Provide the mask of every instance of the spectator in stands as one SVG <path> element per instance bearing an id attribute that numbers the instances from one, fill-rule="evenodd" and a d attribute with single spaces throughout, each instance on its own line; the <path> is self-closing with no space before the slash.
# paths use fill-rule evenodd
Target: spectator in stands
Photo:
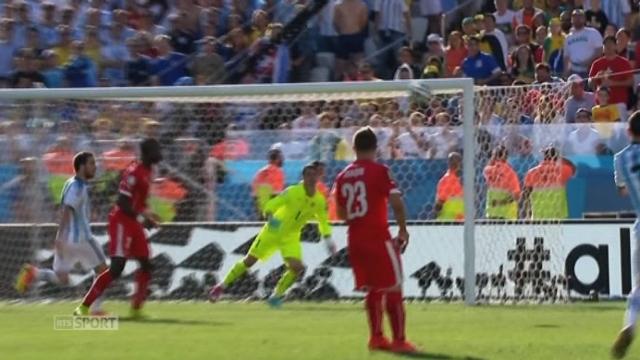
<path id="1" fill-rule="evenodd" d="M 358 80 L 363 81 L 381 81 L 376 75 L 373 68 L 370 63 L 364 62 L 359 66 L 358 73 Z"/>
<path id="2" fill-rule="evenodd" d="M 222 56 L 217 53 L 218 41 L 213 37 L 206 37 L 200 42 L 201 46 L 200 51 L 191 64 L 191 69 L 197 85 L 209 85 L 220 84 L 224 82 L 226 77 L 226 70 Z"/>
<path id="3" fill-rule="evenodd" d="M 190 17 L 186 12 L 183 11 L 169 15 L 170 29 L 167 35 L 169 36 L 172 48 L 177 52 L 187 55 L 194 53 L 196 49 L 196 36 L 192 29 L 193 25 L 189 23 Z"/>
<path id="4" fill-rule="evenodd" d="M 515 26 L 522 25 L 527 25 L 530 29 L 534 27 L 534 19 L 540 15 L 544 16 L 544 12 L 539 8 L 534 7 L 534 0 L 523 0 L 522 9 L 518 10 L 515 15 Z"/>
<path id="5" fill-rule="evenodd" d="M 581 108 L 575 113 L 576 127 L 567 137 L 564 153 L 568 155 L 595 155 L 600 152 L 603 145 L 603 142 L 599 133 L 592 125 L 591 112 L 587 109 Z"/>
<path id="6" fill-rule="evenodd" d="M 41 36 L 42 44 L 45 48 L 51 48 L 56 45 L 58 41 L 58 37 L 56 17 L 56 5 L 51 2 L 44 2 L 41 4 L 42 10 L 42 18 L 39 23 L 38 28 Z"/>
<path id="7" fill-rule="evenodd" d="M 575 74 L 569 77 L 567 81 L 571 86 L 571 95 L 565 103 L 565 123 L 571 123 L 575 122 L 575 115 L 578 109 L 581 108 L 592 109 L 595 105 L 595 95 L 591 92 L 584 91 L 583 79 L 579 75 Z"/>
<path id="8" fill-rule="evenodd" d="M 514 54 L 512 66 L 511 71 L 511 75 L 516 81 L 519 80 L 526 84 L 530 84 L 534 81 L 535 73 L 535 63 L 529 47 L 526 45 L 520 45 L 516 50 Z"/>
<path id="9" fill-rule="evenodd" d="M 318 30 L 319 34 L 317 43 L 318 45 L 318 51 L 333 54 L 337 51 L 337 33 L 334 24 L 334 9 L 338 1 L 339 0 L 328 0 L 328 2 L 320 12 L 318 16 Z M 335 73 L 334 79 L 339 80 L 342 78 L 343 73 Z"/>
<path id="10" fill-rule="evenodd" d="M 116 24 L 112 24 L 108 38 L 101 50 L 101 62 L 100 66 L 103 74 L 108 80 L 110 86 L 127 86 L 127 81 L 124 70 L 126 62 L 129 60 L 129 55 L 126 43 L 122 31 L 122 27 Z"/>
<path id="11" fill-rule="evenodd" d="M 56 53 L 52 50 L 45 50 L 42 54 L 42 74 L 44 78 L 44 83 L 47 88 L 62 88 L 65 84 L 65 74 L 63 70 L 59 65 L 59 61 Z"/>
<path id="12" fill-rule="evenodd" d="M 10 181 L 3 186 L 8 193 L 12 194 L 12 201 L 13 221 L 23 223 L 46 223 L 55 221 L 56 217 L 56 212 L 54 208 L 54 203 L 46 179 L 39 175 L 38 168 L 38 162 L 36 158 L 31 157 L 20 159 L 20 175 Z"/>
<path id="13" fill-rule="evenodd" d="M 27 35 L 28 29 L 32 25 L 31 16 L 31 9 L 30 5 L 26 2 L 21 2 L 16 4 L 17 16 L 13 16 L 14 22 L 14 43 L 18 48 L 22 48 L 26 46 Z"/>
<path id="14" fill-rule="evenodd" d="M 378 144 L 377 157 L 380 159 L 387 160 L 391 158 L 391 130 L 384 126 L 384 119 L 379 113 L 375 113 L 370 116 L 368 120 L 368 124 L 373 130 L 378 140 Z"/>
<path id="15" fill-rule="evenodd" d="M 427 38 L 426 43 L 427 47 L 425 52 L 422 57 L 422 63 L 426 65 L 426 64 L 430 58 L 437 58 L 443 64 L 445 51 L 443 46 L 442 39 L 438 34 L 430 34 Z"/>
<path id="16" fill-rule="evenodd" d="M 166 35 L 158 35 L 154 40 L 154 45 L 158 52 L 158 57 L 152 61 L 151 66 L 152 78 L 151 82 L 155 85 L 166 86 L 173 86 L 177 80 L 188 75 L 187 68 L 187 60 L 188 60 L 184 54 L 174 51 L 171 44 L 171 39 Z"/>
<path id="17" fill-rule="evenodd" d="M 536 63 L 542 62 L 544 56 L 544 52 L 542 46 L 531 41 L 532 37 L 531 28 L 525 25 L 521 25 L 516 28 L 516 48 L 521 45 L 527 45 L 529 48 L 532 55 L 533 55 L 534 61 Z M 511 62 L 513 63 L 516 52 L 514 50 L 511 54 Z"/>
<path id="18" fill-rule="evenodd" d="M 418 63 L 417 65 L 415 62 L 413 50 L 409 47 L 405 47 L 400 48 L 398 55 L 398 61 L 401 65 L 405 64 L 409 66 L 411 70 L 414 75 L 419 74 L 421 70 Z"/>
<path id="19" fill-rule="evenodd" d="M 292 125 L 292 129 L 317 129 L 319 126 L 319 122 L 318 117 L 315 112 L 313 104 L 308 102 L 303 102 L 299 107 L 301 110 L 300 116 L 293 120 Z"/>
<path id="20" fill-rule="evenodd" d="M 608 87 L 610 91 L 609 104 L 621 104 L 625 109 L 629 99 L 629 90 L 634 83 L 631 65 L 627 59 L 617 54 L 616 40 L 614 36 L 609 36 L 604 39 L 602 47 L 603 51 L 603 56 L 594 61 L 589 72 L 590 80 L 590 84 L 592 88 L 603 86 Z"/>
<path id="21" fill-rule="evenodd" d="M 590 9 L 585 12 L 586 20 L 586 25 L 599 31 L 603 36 L 605 30 L 609 23 L 607 16 L 601 7 L 601 0 L 590 0 Z"/>
<path id="22" fill-rule="evenodd" d="M 506 36 L 501 29 L 496 27 L 496 19 L 495 15 L 491 14 L 486 14 L 482 17 L 484 21 L 483 26 L 484 37 L 490 36 L 488 37 L 494 36 L 498 41 L 500 45 L 500 49 L 503 56 L 503 63 L 505 66 L 502 70 L 506 70 L 506 64 L 508 64 L 509 44 Z"/>
<path id="23" fill-rule="evenodd" d="M 590 66 L 594 59 L 598 58 L 601 54 L 602 43 L 603 39 L 600 33 L 596 30 L 589 27 L 585 27 L 585 15 L 583 10 L 578 9 L 573 11 L 572 16 L 572 23 L 573 27 L 571 32 L 566 39 L 565 46 L 563 51 L 564 55 L 564 68 L 565 76 L 572 74 L 577 74 L 583 77 L 587 77 Z"/>
<path id="24" fill-rule="evenodd" d="M 614 104 L 610 103 L 611 95 L 611 90 L 606 87 L 602 86 L 598 88 L 596 93 L 598 105 L 595 105 L 592 109 L 593 116 L 594 122 L 599 123 L 605 122 L 606 123 L 618 122 L 622 119 L 626 119 L 626 111 L 621 115 L 621 108 L 618 104 Z"/>
<path id="25" fill-rule="evenodd" d="M 142 54 L 143 48 L 142 40 L 138 37 L 135 37 L 127 40 L 127 45 L 129 52 L 129 59 L 125 65 L 125 74 L 129 84 L 129 86 L 149 86 L 152 73 L 151 61 L 148 57 Z"/>
<path id="26" fill-rule="evenodd" d="M 269 163 L 258 171 L 252 182 L 252 190 L 259 216 L 259 218 L 263 219 L 263 213 L 264 205 L 273 197 L 284 190 L 285 178 L 282 168 L 284 161 L 283 153 L 278 149 L 270 149 L 267 155 Z"/>
<path id="27" fill-rule="evenodd" d="M 547 0 L 546 2 L 545 17 L 547 19 L 560 18 L 562 12 L 566 10 L 566 4 L 564 4 L 564 0 Z"/>
<path id="28" fill-rule="evenodd" d="M 99 70 L 99 66 L 102 62 L 102 45 L 100 37 L 99 39 L 98 29 L 91 26 L 87 26 L 85 30 L 84 46 L 85 48 L 84 52 L 92 61 L 96 66 L 97 70 Z"/>
<path id="29" fill-rule="evenodd" d="M 565 44 L 566 36 L 562 30 L 561 23 L 559 18 L 554 18 L 550 20 L 549 32 L 543 43 L 544 57 L 544 61 L 550 65 L 554 74 L 561 74 L 563 71 L 563 64 L 562 51 Z"/>
<path id="30" fill-rule="evenodd" d="M 399 48 L 403 46 L 403 42 L 411 43 L 411 36 L 412 32 L 411 17 L 405 0 L 377 0 L 374 5 L 374 28 L 378 38 L 378 48 L 385 49 L 379 56 L 378 72 L 383 79 L 391 79 L 397 66 L 396 57 Z"/>
<path id="31" fill-rule="evenodd" d="M 524 181 L 524 187 L 522 195 L 525 218 L 538 219 L 565 219 L 569 217 L 566 189 L 567 182 L 576 174 L 576 168 L 574 164 L 565 158 L 560 158 L 559 151 L 553 146 L 543 149 L 543 159 L 539 164 L 527 172 Z"/>
<path id="32" fill-rule="evenodd" d="M 445 72 L 445 76 L 450 77 L 454 76 L 456 69 L 461 67 L 464 60 L 468 56 L 467 49 L 462 38 L 462 34 L 458 31 L 453 31 L 449 36 L 447 49 L 446 47 L 445 52 L 445 63 L 446 67 Z"/>
<path id="33" fill-rule="evenodd" d="M 474 83 L 478 85 L 492 85 L 499 78 L 501 71 L 494 57 L 490 55 L 481 52 L 479 48 L 480 40 L 476 37 L 471 37 L 468 41 L 468 55 L 464 60 L 462 66 L 463 75 L 474 79 Z"/>
<path id="34" fill-rule="evenodd" d="M 394 152 L 394 158 L 399 159 L 412 159 L 425 158 L 428 147 L 428 135 L 424 130 L 426 119 L 422 113 L 418 112 L 413 112 L 409 117 L 408 121 L 403 119 L 395 121 L 393 125 L 392 132 L 391 142 Z"/>
<path id="35" fill-rule="evenodd" d="M 451 125 L 451 115 L 447 112 L 440 112 L 435 115 L 435 125 L 437 129 L 428 139 L 428 147 L 427 158 L 432 159 L 442 159 L 448 156 L 449 153 L 456 152 L 461 150 L 461 140 L 460 136 Z"/>
<path id="36" fill-rule="evenodd" d="M 631 65 L 632 69 L 636 69 L 636 65 L 635 56 L 636 52 L 631 48 L 630 44 L 631 36 L 631 32 L 626 28 L 620 28 L 616 34 L 616 50 L 618 55 L 622 57 L 627 59 Z"/>
<path id="37" fill-rule="evenodd" d="M 140 21 L 138 23 L 138 30 L 144 31 L 149 33 L 153 36 L 161 35 L 167 33 L 167 29 L 162 26 L 155 23 L 154 21 L 152 12 L 148 9 L 142 8 L 139 13 L 140 17 Z M 125 31 L 125 35 L 126 39 L 132 35 L 126 33 L 128 31 Z M 118 18 L 115 13 L 114 11 L 114 17 Z M 123 10 L 121 11 L 125 14 L 127 13 Z"/>
<path id="38" fill-rule="evenodd" d="M 33 52 L 36 57 L 39 58 L 43 50 L 43 47 L 41 43 L 40 35 L 38 29 L 35 25 L 32 25 L 27 28 L 25 48 L 30 48 Z"/>
<path id="39" fill-rule="evenodd" d="M 463 39 L 467 42 L 468 42 L 469 38 L 478 35 L 478 31 L 475 26 L 474 18 L 472 17 L 468 17 L 463 19 L 462 24 Z"/>
<path id="40" fill-rule="evenodd" d="M 15 66 L 15 70 L 11 77 L 10 84 L 11 82 L 11 87 L 18 88 L 30 88 L 36 85 L 44 85 L 44 78 L 38 70 L 38 61 L 30 48 L 24 48 L 18 51 L 14 59 Z"/>
<path id="41" fill-rule="evenodd" d="M 310 149 L 310 160 L 328 161 L 335 160 L 335 155 L 338 144 L 343 140 L 334 130 L 336 125 L 337 115 L 331 111 L 327 111 L 318 115 L 319 123 L 319 133 L 311 140 Z"/>
<path id="42" fill-rule="evenodd" d="M 84 42 L 75 40 L 72 44 L 72 54 L 68 64 L 64 65 L 65 78 L 66 82 L 69 87 L 79 88 L 80 87 L 93 87 L 97 86 L 97 73 L 96 66 L 92 60 L 84 53 Z"/>
<path id="43" fill-rule="evenodd" d="M 347 61 L 351 61 L 357 63 L 362 60 L 364 52 L 364 44 L 368 29 L 368 11 L 367 6 L 363 0 L 344 0 L 339 2 L 335 5 L 333 17 L 334 25 L 338 35 L 337 39 L 336 62 L 335 71 L 339 74 L 343 73 Z"/>
<path id="44" fill-rule="evenodd" d="M 501 30 L 505 35 L 509 44 L 513 44 L 515 40 L 514 39 L 514 25 L 516 21 L 515 19 L 516 13 L 508 7 L 508 0 L 494 0 L 496 11 L 494 14 L 497 28 Z"/>
<path id="45" fill-rule="evenodd" d="M 535 38 L 535 43 L 543 47 L 544 50 L 544 43 L 548 34 L 548 31 L 546 26 L 542 25 L 537 27 L 534 34 Z"/>
<path id="46" fill-rule="evenodd" d="M 535 79 L 534 84 L 553 83 L 560 83 L 564 81 L 557 77 L 551 75 L 551 70 L 550 66 L 546 63 L 538 63 L 535 68 Z"/>
<path id="47" fill-rule="evenodd" d="M 11 76 L 13 65 L 13 60 L 14 54 L 17 49 L 13 43 L 12 29 L 11 20 L 7 19 L 1 19 L 0 22 L 0 87 L 6 87 L 8 84 Z"/>
<path id="48" fill-rule="evenodd" d="M 73 39 L 72 40 L 72 35 L 71 28 L 65 25 L 61 25 L 57 27 L 58 35 L 60 40 L 54 50 L 58 56 L 61 64 L 66 64 L 69 60 L 71 56 L 72 50 L 71 44 Z"/>
<path id="49" fill-rule="evenodd" d="M 453 152 L 448 154 L 448 167 L 446 172 L 437 184 L 436 193 L 436 202 L 434 206 L 434 210 L 435 218 L 439 220 L 464 220 L 463 188 L 460 177 L 462 162 L 462 158 L 461 153 Z"/>
<path id="50" fill-rule="evenodd" d="M 439 33 L 441 30 L 442 16 L 443 12 L 442 1 L 440 0 L 420 0 L 419 5 L 420 15 L 427 18 L 427 28 L 424 36 L 434 33 Z"/>

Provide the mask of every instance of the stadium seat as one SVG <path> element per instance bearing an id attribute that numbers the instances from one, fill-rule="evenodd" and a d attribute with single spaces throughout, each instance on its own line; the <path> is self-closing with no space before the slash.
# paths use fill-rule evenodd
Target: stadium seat
<path id="1" fill-rule="evenodd" d="M 310 79 L 311 82 L 325 82 L 329 81 L 330 77 L 330 72 L 329 68 L 325 67 L 316 67 L 311 70 Z"/>

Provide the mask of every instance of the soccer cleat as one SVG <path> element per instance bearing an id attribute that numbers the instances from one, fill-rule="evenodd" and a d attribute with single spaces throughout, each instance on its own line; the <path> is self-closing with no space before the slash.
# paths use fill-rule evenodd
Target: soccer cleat
<path id="1" fill-rule="evenodd" d="M 81 304 L 74 310 L 73 315 L 76 316 L 89 316 L 90 314 L 90 309 L 88 306 Z"/>
<path id="2" fill-rule="evenodd" d="M 136 309 L 132 308 L 130 310 L 129 316 L 131 320 L 142 321 L 151 319 L 150 318 L 150 317 L 140 309 Z"/>
<path id="3" fill-rule="evenodd" d="M 413 354 L 418 352 L 418 350 L 416 346 L 408 341 L 404 340 L 402 341 L 394 341 L 391 345 L 390 351 L 397 353 L 406 354 Z"/>
<path id="4" fill-rule="evenodd" d="M 390 350 L 391 348 L 391 343 L 386 337 L 382 336 L 377 336 L 375 337 L 371 337 L 368 344 L 368 347 L 370 351 L 381 350 Z"/>
<path id="5" fill-rule="evenodd" d="M 25 264 L 20 271 L 18 276 L 16 280 L 15 288 L 18 293 L 22 294 L 26 293 L 35 280 L 37 271 L 35 267 L 29 264 Z"/>
<path id="6" fill-rule="evenodd" d="M 633 333 L 633 329 L 630 325 L 621 330 L 616 339 L 611 350 L 611 354 L 613 358 L 617 359 L 621 359 L 625 356 L 628 349 L 633 340 L 634 335 Z"/>
<path id="7" fill-rule="evenodd" d="M 271 308 L 278 309 L 282 307 L 283 302 L 283 298 L 279 296 L 274 296 L 276 295 L 272 296 L 267 299 L 267 302 Z"/>
<path id="8" fill-rule="evenodd" d="M 223 286 L 221 284 L 217 284 L 212 288 L 211 289 L 209 293 L 209 301 L 214 302 L 218 301 L 222 294 L 223 294 L 224 290 Z"/>

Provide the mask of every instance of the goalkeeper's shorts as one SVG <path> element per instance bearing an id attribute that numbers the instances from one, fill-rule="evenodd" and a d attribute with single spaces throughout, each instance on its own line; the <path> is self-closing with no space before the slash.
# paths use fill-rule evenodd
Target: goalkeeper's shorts
<path id="1" fill-rule="evenodd" d="M 280 251 L 282 257 L 300 260 L 302 259 L 302 252 L 300 238 L 300 233 L 286 234 L 270 231 L 265 226 L 256 237 L 249 250 L 248 254 L 257 258 L 262 261 L 268 260 L 276 251 Z"/>

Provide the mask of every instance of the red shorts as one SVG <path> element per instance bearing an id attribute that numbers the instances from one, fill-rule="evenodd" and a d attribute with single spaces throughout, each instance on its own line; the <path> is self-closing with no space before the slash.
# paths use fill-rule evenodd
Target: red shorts
<path id="1" fill-rule="evenodd" d="M 108 230 L 110 239 L 109 244 L 110 257 L 143 258 L 149 258 L 150 254 L 150 249 L 143 226 L 134 219 L 122 214 L 116 213 L 110 213 L 108 223 Z"/>
<path id="2" fill-rule="evenodd" d="M 355 290 L 360 291 L 364 291 L 370 289 L 386 289 L 401 286 L 403 279 L 400 251 L 397 245 L 391 240 L 384 241 L 374 241 L 364 244 L 353 244 L 349 241 L 348 253 L 355 280 Z"/>

